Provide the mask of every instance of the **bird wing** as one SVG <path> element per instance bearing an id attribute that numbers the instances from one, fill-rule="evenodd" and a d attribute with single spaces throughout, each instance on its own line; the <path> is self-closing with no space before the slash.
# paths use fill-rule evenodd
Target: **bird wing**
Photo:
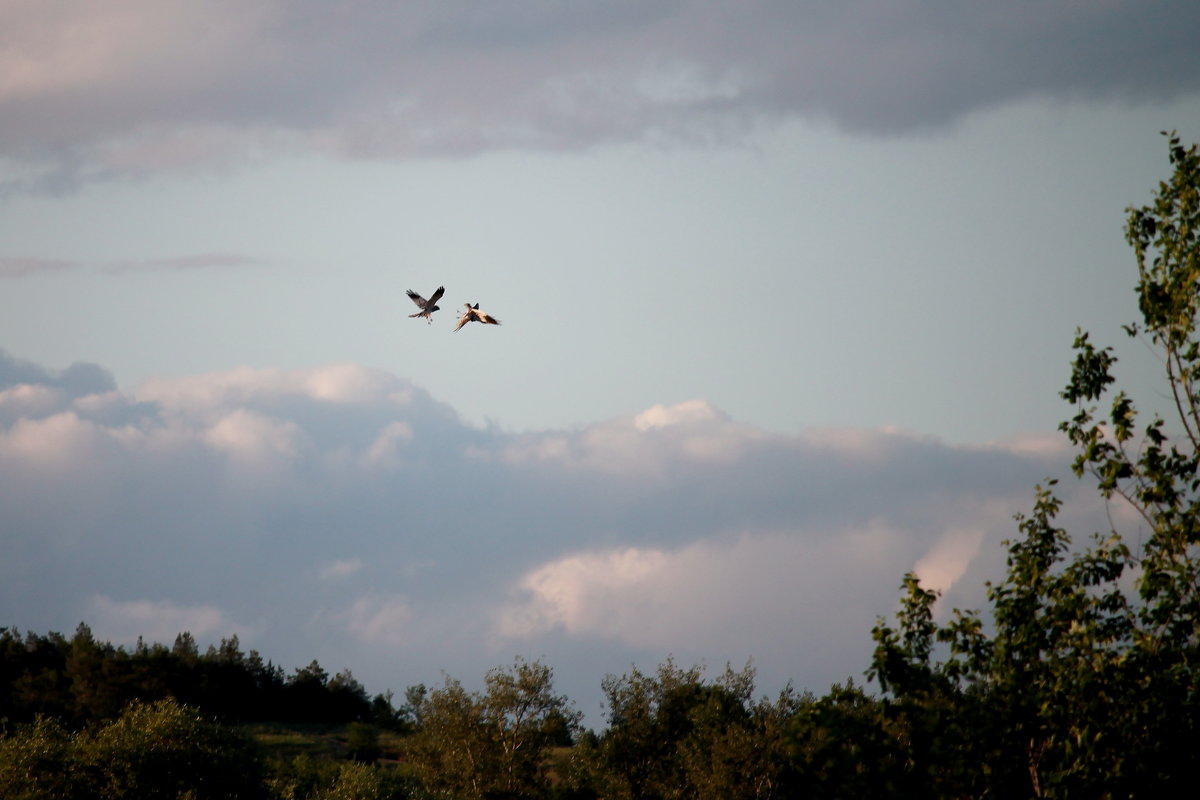
<path id="1" fill-rule="evenodd" d="M 426 300 L 416 293 L 411 290 L 407 290 L 407 295 L 417 306 L 419 308 L 423 310 L 426 305 Z"/>
<path id="2" fill-rule="evenodd" d="M 499 320 L 491 316 L 485 312 L 479 311 L 481 312 L 477 312 L 477 317 L 482 323 L 497 325 L 501 324 Z"/>
<path id="3" fill-rule="evenodd" d="M 437 290 L 432 294 L 428 302 L 431 306 L 437 303 L 437 302 L 442 296 L 444 292 L 444 286 L 439 286 Z"/>
<path id="4" fill-rule="evenodd" d="M 456 332 L 459 330 L 473 318 L 471 312 L 466 312 L 460 316 L 460 318 L 454 330 Z"/>

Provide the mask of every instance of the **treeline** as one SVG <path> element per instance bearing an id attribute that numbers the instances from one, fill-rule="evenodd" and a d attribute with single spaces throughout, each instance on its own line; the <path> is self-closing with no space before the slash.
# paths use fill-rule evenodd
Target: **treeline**
<path id="1" fill-rule="evenodd" d="M 131 650 L 96 640 L 88 626 L 81 623 L 69 639 L 56 632 L 41 635 L 0 627 L 0 724 L 31 722 L 39 715 L 52 717 L 72 728 L 117 717 L 133 700 L 149 702 L 170 698 L 226 722 L 293 721 L 340 723 L 366 721 L 388 726 L 403 724 L 387 696 L 371 697 L 347 669 L 331 677 L 316 661 L 289 674 L 252 650 L 243 654 L 236 634 L 201 653 L 191 633 L 179 633 L 172 647 L 140 641 Z"/>
<path id="2" fill-rule="evenodd" d="M 609 713 L 602 731 L 584 730 L 571 701 L 554 690 L 552 669 L 542 663 L 519 661 L 486 674 L 483 691 L 469 691 L 451 677 L 438 687 L 410 686 L 404 711 L 393 713 L 397 752 L 383 762 L 373 723 L 352 722 L 345 761 L 272 758 L 248 735 L 253 728 L 231 723 L 240 717 L 182 704 L 173 694 L 154 701 L 136 697 L 114 714 L 98 713 L 109 707 L 70 705 L 73 716 L 51 715 L 28 695 L 25 708 L 34 712 L 30 722 L 7 720 L 0 741 L 0 798 L 250 798 L 268 800 L 312 798 L 542 798 L 546 800 L 596 800 L 600 798 L 693 798 L 712 799 L 873 796 L 906 796 L 917 789 L 908 760 L 905 723 L 890 716 L 888 703 L 849 683 L 820 698 L 786 689 L 774 698 L 756 697 L 753 669 L 729 670 L 710 680 L 699 667 L 682 668 L 670 660 L 653 672 L 610 676 L 602 683 Z M 99 673 L 68 669 L 65 678 L 89 689 L 82 697 L 117 697 L 119 693 L 96 680 L 97 673 L 113 675 L 140 652 L 158 652 L 165 665 L 191 661 L 193 678 L 207 673 L 198 665 L 233 655 L 229 642 L 204 654 L 172 658 L 164 647 L 139 648 L 130 654 L 92 640 L 83 625 L 72 638 L 26 636 L 24 642 L 58 641 L 109 657 L 92 663 Z M 199 684 L 175 684 L 198 699 L 224 684 L 210 675 Z M 35 685 L 27 671 L 5 685 Z M 308 720 L 300 700 L 290 711 L 294 720 Z M 15 675 L 16 662 L 4 660 L 5 676 Z M 22 657 L 28 648 L 7 648 Z M 136 684 L 119 682 L 127 694 Z"/>
<path id="3" fill-rule="evenodd" d="M 728 669 L 714 678 L 668 661 L 649 674 L 636 670 L 604 680 L 608 724 L 600 731 L 583 729 L 569 699 L 555 692 L 550 667 L 524 660 L 487 673 L 483 691 L 470 691 L 450 677 L 438 688 L 412 687 L 410 726 L 395 737 L 397 753 L 384 762 L 377 747 L 348 751 L 341 761 L 269 757 L 242 726 L 231 726 L 168 698 L 151 704 L 135 701 L 114 718 L 71 729 L 50 716 L 10 728 L 0 739 L 0 797 L 15 798 L 164 798 L 282 800 L 426 800 L 430 798 L 570 800 L 785 800 L 796 798 L 1193 797 L 1200 768 L 1194 670 L 1151 675 L 1099 665 L 1096 650 L 1071 656 L 1056 648 L 1039 667 L 1008 665 L 966 682 L 951 678 L 953 661 L 930 662 L 926 657 L 937 629 L 927 615 L 931 593 L 909 594 L 896 632 L 881 624 L 874 664 L 892 691 L 876 696 L 847 681 L 821 696 L 786 689 L 774 697 L 756 696 L 752 669 Z M 1008 630 L 992 641 L 998 648 L 1020 644 Z M 1138 658 L 1112 652 L 1112 664 Z"/>

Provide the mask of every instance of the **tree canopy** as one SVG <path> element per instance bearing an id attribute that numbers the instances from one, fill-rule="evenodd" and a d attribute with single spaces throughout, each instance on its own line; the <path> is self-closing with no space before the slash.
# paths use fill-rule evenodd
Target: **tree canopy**
<path id="1" fill-rule="evenodd" d="M 1200 155 L 1170 133 L 1167 148 L 1173 176 L 1160 183 L 1152 204 L 1129 209 L 1124 233 L 1136 256 L 1140 320 L 1124 326 L 1125 334 L 1145 342 L 1161 361 L 1174 413 L 1140 424 L 1134 396 L 1116 388 L 1114 349 L 1095 345 L 1087 331 L 1077 331 L 1070 381 L 1061 394 L 1076 410 L 1061 427 L 1077 450 L 1074 472 L 1091 478 L 1106 501 L 1125 504 L 1136 513 L 1137 527 L 1096 532 L 1084 548 L 1054 522 L 1061 507 L 1052 482 L 1037 489 L 1032 513 L 1018 518 L 1020 536 L 1008 543 L 1007 575 L 988 589 L 991 619 L 960 610 L 944 628 L 933 623 L 932 607 L 937 597 L 909 574 L 896 629 L 881 620 L 873 632 L 877 645 L 871 672 L 889 695 L 889 710 L 910 731 L 914 746 L 911 776 L 929 796 L 1171 797 L 1193 792 L 1200 754 L 1192 745 L 1200 728 L 1200 636 L 1200 386 L 1200 341 L 1196 332 L 1200 305 Z M 933 659 L 938 642 L 949 648 L 945 658 Z"/>

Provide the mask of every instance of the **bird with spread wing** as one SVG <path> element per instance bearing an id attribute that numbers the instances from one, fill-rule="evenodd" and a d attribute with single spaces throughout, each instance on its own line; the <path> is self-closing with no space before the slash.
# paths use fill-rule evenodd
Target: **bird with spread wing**
<path id="1" fill-rule="evenodd" d="M 417 317 L 423 317 L 427 319 L 428 323 L 432 323 L 432 313 L 440 308 L 435 304 L 442 296 L 444 292 L 444 287 L 440 286 L 427 300 L 411 290 L 407 290 L 407 295 L 417 306 L 421 310 L 417 313 L 408 315 L 410 318 Z"/>
<path id="2" fill-rule="evenodd" d="M 456 332 L 469 322 L 474 321 L 486 324 L 497 325 L 501 324 L 499 320 L 480 310 L 478 302 L 472 306 L 470 303 L 465 304 L 466 311 L 462 314 L 454 331 Z"/>

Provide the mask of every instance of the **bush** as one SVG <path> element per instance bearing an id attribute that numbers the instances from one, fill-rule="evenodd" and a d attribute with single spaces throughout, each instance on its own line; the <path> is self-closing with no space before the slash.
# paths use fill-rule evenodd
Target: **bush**
<path id="1" fill-rule="evenodd" d="M 183 796 L 196 800 L 228 800 L 267 796 L 259 760 L 252 744 L 237 734 L 200 717 L 195 710 L 166 699 L 152 705 L 133 703 L 113 722 L 98 729 L 69 734 L 56 721 L 40 719 L 0 741 L 0 798 L 103 798 L 107 800 L 175 800 Z"/>

